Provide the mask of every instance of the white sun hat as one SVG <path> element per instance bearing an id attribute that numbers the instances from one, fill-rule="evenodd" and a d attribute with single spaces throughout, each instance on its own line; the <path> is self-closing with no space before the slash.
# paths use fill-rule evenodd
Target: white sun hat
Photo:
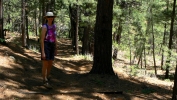
<path id="1" fill-rule="evenodd" d="M 57 17 L 55 16 L 54 16 L 53 12 L 47 12 L 45 16 L 43 17 Z"/>

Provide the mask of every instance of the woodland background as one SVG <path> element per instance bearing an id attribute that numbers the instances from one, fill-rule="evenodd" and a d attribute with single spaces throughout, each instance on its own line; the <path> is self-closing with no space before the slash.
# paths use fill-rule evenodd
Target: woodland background
<path id="1" fill-rule="evenodd" d="M 177 55 L 176 50 L 177 52 L 177 39 L 176 10 L 176 0 L 104 0 L 106 1 L 98 0 L 28 0 L 0 0 L 1 6 L 1 27 L 0 25 L 1 31 L 0 36 L 2 44 L 5 44 L 8 39 L 4 37 L 6 36 L 6 31 L 14 32 L 11 35 L 21 34 L 22 38 L 21 37 L 22 44 L 19 44 L 23 47 L 37 51 L 39 48 L 37 44 L 36 45 L 32 44 L 29 40 L 33 37 L 37 41 L 39 36 L 40 28 L 45 22 L 44 16 L 47 11 L 53 11 L 56 16 L 55 22 L 58 27 L 57 34 L 58 32 L 58 38 L 70 38 L 72 41 L 72 46 L 74 51 L 76 55 L 84 55 L 82 56 L 90 55 L 93 59 L 93 67 L 90 73 L 103 74 L 109 74 L 114 75 L 112 67 L 114 67 L 113 63 L 120 58 L 119 53 L 124 52 L 124 58 L 129 61 L 129 65 L 124 67 L 129 67 L 131 76 L 136 76 L 139 72 L 136 70 L 141 70 L 145 74 L 149 74 L 156 77 L 158 76 L 158 70 L 162 70 L 166 73 L 159 78 L 172 81 L 177 80 L 175 76 L 175 70 L 177 65 L 176 61 Z M 177 93 L 176 84 L 174 83 L 173 97 Z M 146 72 L 151 69 L 149 73 Z"/>

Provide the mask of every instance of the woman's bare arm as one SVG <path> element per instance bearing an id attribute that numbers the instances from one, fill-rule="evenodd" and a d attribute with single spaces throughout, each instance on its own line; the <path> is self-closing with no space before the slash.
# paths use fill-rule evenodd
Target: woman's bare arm
<path id="1" fill-rule="evenodd" d="M 40 40 L 41 44 L 41 48 L 42 58 L 44 54 L 45 54 L 44 47 L 44 41 L 46 34 L 47 29 L 43 27 L 42 26 L 41 38 L 41 42 Z"/>

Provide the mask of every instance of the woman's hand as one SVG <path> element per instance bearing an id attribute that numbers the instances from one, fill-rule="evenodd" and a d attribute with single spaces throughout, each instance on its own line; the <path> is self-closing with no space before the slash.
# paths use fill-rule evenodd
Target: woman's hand
<path id="1" fill-rule="evenodd" d="M 44 61 L 46 58 L 45 53 L 41 53 L 43 54 L 41 56 Z"/>

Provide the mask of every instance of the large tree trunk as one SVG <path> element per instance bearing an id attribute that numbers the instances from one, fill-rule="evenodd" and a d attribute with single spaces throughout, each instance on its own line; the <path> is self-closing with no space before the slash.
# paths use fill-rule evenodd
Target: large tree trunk
<path id="1" fill-rule="evenodd" d="M 98 0 L 97 9 L 96 23 L 95 28 L 94 46 L 94 59 L 93 66 L 90 72 L 92 74 L 107 74 L 114 75 L 113 69 L 112 66 L 112 25 L 113 7 L 113 0 Z"/>

